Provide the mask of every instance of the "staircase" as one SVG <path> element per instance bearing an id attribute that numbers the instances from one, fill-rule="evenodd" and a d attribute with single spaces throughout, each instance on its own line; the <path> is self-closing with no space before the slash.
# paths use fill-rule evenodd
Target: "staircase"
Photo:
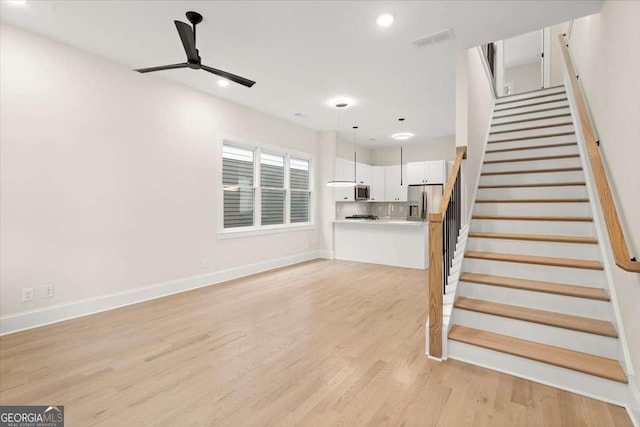
<path id="1" fill-rule="evenodd" d="M 496 104 L 462 262 L 448 335 L 448 357 L 480 365 L 615 403 L 625 402 L 627 377 L 624 368 L 622 347 L 615 324 L 615 316 L 608 292 L 609 286 L 602 261 L 601 243 L 597 241 L 590 200 L 565 87 L 558 87 L 499 99 Z"/>

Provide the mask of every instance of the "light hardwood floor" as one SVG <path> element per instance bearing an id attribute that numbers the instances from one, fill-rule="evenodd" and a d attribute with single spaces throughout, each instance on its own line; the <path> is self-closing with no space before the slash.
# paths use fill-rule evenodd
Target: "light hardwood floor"
<path id="1" fill-rule="evenodd" d="M 7 336 L 0 338 L 0 404 L 64 404 L 67 426 L 266 426 L 270 425 L 321 426 L 383 425 L 396 426 L 632 426 L 625 409 L 475 366 L 451 360 L 439 364 L 424 356 L 428 272 L 352 262 L 318 260 L 173 296 Z"/>

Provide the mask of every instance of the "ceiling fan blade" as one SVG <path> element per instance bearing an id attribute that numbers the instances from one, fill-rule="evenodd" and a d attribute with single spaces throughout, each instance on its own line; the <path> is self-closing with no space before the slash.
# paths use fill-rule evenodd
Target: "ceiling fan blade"
<path id="1" fill-rule="evenodd" d="M 204 65 L 202 65 L 201 68 L 209 72 L 222 77 L 229 80 L 247 87 L 252 87 L 256 82 L 237 75 L 220 70 Z"/>
<path id="2" fill-rule="evenodd" d="M 157 71 L 173 69 L 185 68 L 189 68 L 189 64 L 185 63 L 178 63 L 180 64 L 175 64 L 160 66 L 159 66 L 140 69 L 133 70 L 141 73 L 145 73 Z"/>
<path id="3" fill-rule="evenodd" d="M 189 61 L 194 62 L 199 62 L 200 60 L 195 44 L 195 39 L 192 27 L 186 23 L 176 20 L 174 22 L 180 37 L 186 54 Z"/>

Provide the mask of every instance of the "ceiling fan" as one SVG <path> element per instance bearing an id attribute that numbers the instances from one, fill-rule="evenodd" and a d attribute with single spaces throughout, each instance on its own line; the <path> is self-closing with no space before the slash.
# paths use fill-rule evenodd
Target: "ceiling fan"
<path id="1" fill-rule="evenodd" d="M 188 68 L 196 70 L 201 69 L 247 87 L 252 87 L 255 83 L 255 81 L 221 70 L 210 67 L 202 64 L 199 52 L 196 48 L 196 25 L 203 21 L 202 15 L 193 11 L 187 11 L 186 16 L 193 27 L 181 21 L 174 21 L 185 51 L 187 56 L 187 62 L 133 70 L 141 73 L 145 73 L 171 69 Z"/>

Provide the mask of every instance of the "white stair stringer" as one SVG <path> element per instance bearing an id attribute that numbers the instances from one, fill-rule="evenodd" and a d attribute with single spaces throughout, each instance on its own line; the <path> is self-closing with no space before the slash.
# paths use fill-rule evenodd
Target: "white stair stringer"
<path id="1" fill-rule="evenodd" d="M 573 120 L 571 93 L 565 95 L 560 87 L 497 101 L 494 110 L 468 229 L 463 244 L 457 246 L 449 283 L 455 286 L 455 295 L 445 295 L 446 304 L 452 308 L 444 320 L 443 335 L 453 338 L 443 340 L 443 358 L 457 359 L 619 405 L 627 405 L 629 388 L 623 379 L 632 380 L 614 295 L 611 289 L 610 263 L 603 251 L 603 229 L 595 206 L 593 188 L 581 139 L 579 124 Z M 557 358 L 559 353 L 566 355 L 568 362 Z M 567 236 L 564 241 L 552 241 L 558 236 Z M 601 369 L 617 370 L 617 375 L 611 374 Z M 583 365 L 576 364 L 574 360 L 584 360 Z"/>

